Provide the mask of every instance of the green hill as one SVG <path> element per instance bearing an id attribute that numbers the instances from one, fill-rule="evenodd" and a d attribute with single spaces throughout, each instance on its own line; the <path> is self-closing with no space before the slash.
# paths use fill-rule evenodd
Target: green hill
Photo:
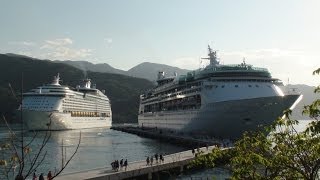
<path id="1" fill-rule="evenodd" d="M 23 72 L 23 86 L 24 92 L 41 85 L 51 82 L 53 76 L 59 73 L 62 80 L 62 84 L 74 87 L 79 84 L 80 80 L 84 78 L 85 74 L 90 78 L 94 84 L 97 84 L 97 88 L 101 90 L 104 89 L 111 102 L 113 115 L 113 123 L 128 122 L 137 122 L 137 118 L 139 102 L 139 97 L 140 93 L 147 89 L 152 87 L 153 85 L 150 81 L 143 79 L 130 77 L 125 75 L 105 73 L 93 72 L 84 72 L 72 66 L 60 63 L 54 63 L 48 60 L 43 60 L 33 59 L 28 57 L 0 54 L 0 113 L 6 115 L 7 119 L 12 119 L 13 112 L 19 105 L 10 91 L 9 84 L 10 83 L 16 94 L 19 94 L 21 87 L 21 77 Z"/>

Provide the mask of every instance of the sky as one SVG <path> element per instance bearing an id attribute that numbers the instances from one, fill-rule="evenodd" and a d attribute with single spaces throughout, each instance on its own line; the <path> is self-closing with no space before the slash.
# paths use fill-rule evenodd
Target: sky
<path id="1" fill-rule="evenodd" d="M 115 68 L 127 70 L 143 62 L 149 62 L 165 64 L 191 70 L 203 67 L 208 63 L 200 57 L 206 57 L 208 45 L 217 50 L 221 64 L 237 64 L 242 62 L 244 58 L 247 64 L 268 68 L 273 77 L 281 79 L 284 83 L 297 84 L 319 85 L 320 76 L 312 76 L 313 70 L 320 67 L 320 1 L 316 0 L 268 0 L 264 1 L 250 0 L 233 1 L 229 0 L 131 0 L 53 0 L 1 0 L 0 13 L 0 53 L 13 53 L 25 55 L 40 59 L 61 60 L 83 60 L 95 63 L 107 63 Z"/>

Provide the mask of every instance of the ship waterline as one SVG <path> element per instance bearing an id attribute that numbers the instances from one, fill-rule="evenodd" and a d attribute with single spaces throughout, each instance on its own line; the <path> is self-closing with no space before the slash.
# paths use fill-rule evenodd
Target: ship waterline
<path id="1" fill-rule="evenodd" d="M 60 130 L 83 129 L 92 128 L 107 127 L 111 127 L 111 121 L 112 123 L 111 117 L 72 117 L 70 113 L 50 112 L 46 112 L 32 111 L 24 110 L 23 113 L 23 120 L 25 124 L 29 130 Z"/>

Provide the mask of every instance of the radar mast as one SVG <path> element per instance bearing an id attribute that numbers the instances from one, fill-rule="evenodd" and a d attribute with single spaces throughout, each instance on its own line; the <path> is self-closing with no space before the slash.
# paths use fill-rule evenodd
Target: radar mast
<path id="1" fill-rule="evenodd" d="M 200 58 L 202 59 L 206 59 L 210 60 L 210 65 L 215 67 L 216 66 L 220 64 L 220 63 L 217 59 L 217 51 L 211 49 L 210 45 L 208 45 L 208 57 L 206 58 Z"/>

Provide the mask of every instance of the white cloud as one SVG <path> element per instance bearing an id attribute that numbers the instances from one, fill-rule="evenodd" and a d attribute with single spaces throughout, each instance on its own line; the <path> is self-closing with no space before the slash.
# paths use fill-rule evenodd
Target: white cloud
<path id="1" fill-rule="evenodd" d="M 52 49 L 63 46 L 67 46 L 73 44 L 73 41 L 69 38 L 59 38 L 61 39 L 47 40 L 46 39 L 45 44 L 40 47 L 40 49 Z"/>
<path id="2" fill-rule="evenodd" d="M 30 52 L 24 51 L 20 51 L 16 54 L 18 54 L 26 56 L 32 57 L 32 53 Z"/>
<path id="3" fill-rule="evenodd" d="M 28 46 L 34 46 L 37 44 L 35 42 L 23 41 L 12 41 L 7 44 L 13 45 Z"/>
<path id="4" fill-rule="evenodd" d="M 91 49 L 74 49 L 66 47 L 58 47 L 54 51 L 46 53 L 47 58 L 54 59 L 66 59 L 71 60 L 75 59 L 84 58 L 91 55 L 92 51 Z"/>
<path id="5" fill-rule="evenodd" d="M 111 38 L 105 38 L 104 41 L 109 44 L 111 44 L 113 41 L 113 39 Z"/>
<path id="6" fill-rule="evenodd" d="M 73 40 L 69 38 L 59 38 L 61 39 L 47 40 L 45 42 L 40 48 L 42 54 L 42 58 L 53 59 L 65 59 L 72 60 L 82 58 L 86 58 L 84 57 L 90 56 L 93 50 L 91 49 L 84 49 L 86 48 L 77 49 L 70 46 L 73 44 Z"/>
<path id="7" fill-rule="evenodd" d="M 69 45 L 73 43 L 73 41 L 69 38 L 60 38 L 62 39 L 48 40 L 47 39 L 46 43 L 54 46 L 58 46 Z"/>

